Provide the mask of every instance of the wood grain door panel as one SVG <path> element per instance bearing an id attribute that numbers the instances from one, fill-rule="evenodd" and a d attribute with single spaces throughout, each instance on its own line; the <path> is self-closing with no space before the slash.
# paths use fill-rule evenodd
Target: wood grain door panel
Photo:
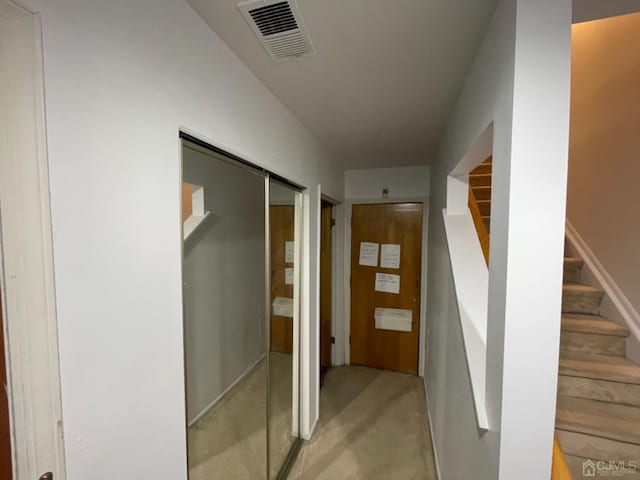
<path id="1" fill-rule="evenodd" d="M 285 283 L 285 269 L 294 267 L 293 263 L 286 263 L 286 241 L 294 241 L 295 206 L 270 206 L 271 278 L 271 300 L 272 304 L 276 297 L 293 298 L 293 286 Z M 276 352 L 293 353 L 293 319 L 289 317 L 271 315 L 271 350 Z"/>
<path id="2" fill-rule="evenodd" d="M 422 231 L 423 205 L 419 203 L 352 205 L 351 279 L 351 320 L 350 363 L 354 364 L 414 374 L 418 373 L 418 355 L 420 316 L 420 291 L 422 256 Z M 401 248 L 400 269 L 381 268 L 379 258 L 377 267 L 359 265 L 360 242 L 368 242 L 381 244 L 399 244 Z M 383 307 L 412 310 L 412 332 L 404 332 L 376 329 L 374 314 L 376 307 Z M 400 275 L 400 294 L 395 294 L 375 291 L 375 281 L 376 273 L 387 273 Z"/>
<path id="3" fill-rule="evenodd" d="M 7 381 L 7 372 L 5 358 L 4 326 L 2 313 L 1 294 L 0 297 L 0 378 L 1 382 L 0 389 L 0 479 L 12 480 L 12 461 L 9 404 L 6 387 Z"/>

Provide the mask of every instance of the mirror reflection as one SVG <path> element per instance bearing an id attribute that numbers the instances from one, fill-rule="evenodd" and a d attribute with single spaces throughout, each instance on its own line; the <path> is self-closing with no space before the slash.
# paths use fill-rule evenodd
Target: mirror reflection
<path id="1" fill-rule="evenodd" d="M 276 479 L 297 437 L 297 405 L 294 409 L 295 388 L 294 381 L 294 351 L 298 342 L 293 340 L 297 334 L 298 304 L 296 283 L 297 271 L 296 200 L 299 193 L 287 186 L 272 180 L 270 184 L 269 204 L 270 246 L 270 278 L 271 302 L 268 388 L 269 453 L 270 479 Z"/>
<path id="2" fill-rule="evenodd" d="M 265 311 L 266 269 L 265 246 L 265 177 L 229 162 L 205 150 L 185 144 L 183 151 L 183 196 L 182 207 L 184 238 L 183 286 L 189 476 L 190 480 L 231 479 L 267 479 L 267 453 L 266 412 L 267 394 L 265 348 L 266 344 Z"/>
<path id="3" fill-rule="evenodd" d="M 199 145 L 184 140 L 182 165 L 183 301 L 188 454 L 189 478 L 193 480 L 231 479 L 266 480 L 285 478 L 299 445 L 298 430 L 299 400 L 298 371 L 299 254 L 300 193 L 283 183 L 270 179 L 268 173 L 232 159 Z"/>

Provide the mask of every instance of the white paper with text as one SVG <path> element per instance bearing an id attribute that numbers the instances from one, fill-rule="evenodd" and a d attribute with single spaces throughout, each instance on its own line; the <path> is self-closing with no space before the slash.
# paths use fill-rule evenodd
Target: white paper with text
<path id="1" fill-rule="evenodd" d="M 381 249 L 381 257 L 380 264 L 381 268 L 387 268 L 400 269 L 400 262 L 401 246 L 398 244 L 382 244 Z"/>
<path id="2" fill-rule="evenodd" d="M 359 261 L 359 265 L 377 267 L 378 261 L 379 243 L 361 242 L 360 244 Z"/>
<path id="3" fill-rule="evenodd" d="M 375 290 L 381 292 L 391 293 L 395 294 L 399 294 L 400 290 L 400 276 L 398 275 L 382 273 L 376 273 Z"/>

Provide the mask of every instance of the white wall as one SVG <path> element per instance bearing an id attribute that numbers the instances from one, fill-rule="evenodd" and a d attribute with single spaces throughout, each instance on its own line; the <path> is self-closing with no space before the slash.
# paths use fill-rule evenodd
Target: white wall
<path id="1" fill-rule="evenodd" d="M 640 124 L 640 90 L 637 83 L 640 77 L 640 13 L 580 24 L 573 27 L 572 91 L 570 154 L 567 211 L 567 217 L 636 311 L 640 312 L 640 284 L 637 279 L 640 268 L 640 256 L 637 251 L 640 240 L 637 204 L 638 180 L 640 176 L 640 136 L 637 129 Z"/>
<path id="2" fill-rule="evenodd" d="M 265 351 L 265 185 L 264 178 L 229 163 L 186 147 L 183 151 L 183 178 L 185 182 L 204 186 L 205 208 L 210 214 L 203 224 L 185 241 L 183 270 L 184 302 L 185 355 L 187 386 L 187 416 L 189 423 L 207 410 L 218 397 L 261 359 Z"/>
<path id="3" fill-rule="evenodd" d="M 180 127 L 309 188 L 309 229 L 305 232 L 308 256 L 304 260 L 310 292 L 317 292 L 319 206 L 316 196 L 319 186 L 336 198 L 342 198 L 342 173 L 322 147 L 228 49 L 201 19 L 183 0 L 113 0 L 106 2 L 28 0 L 30 7 L 42 15 L 49 161 L 50 166 L 65 441 L 69 479 L 128 479 L 151 478 L 177 480 L 186 479 L 184 374 L 180 266 L 181 243 L 179 198 L 180 146 L 178 131 Z M 316 410 L 317 371 L 308 369 L 312 378 L 302 406 L 303 431 Z M 317 301 L 313 295 L 305 305 L 308 336 L 316 342 Z"/>
<path id="4" fill-rule="evenodd" d="M 389 189 L 389 198 L 400 199 L 404 198 L 429 197 L 429 167 L 425 166 L 415 167 L 384 168 L 353 170 L 345 171 L 345 198 L 353 201 L 360 200 L 366 200 L 383 199 L 382 189 Z"/>
<path id="5" fill-rule="evenodd" d="M 571 5 L 569 1 L 499 0 L 490 26 L 450 120 L 431 172 L 431 209 L 429 247 L 426 386 L 436 455 L 442 479 L 549 479 L 555 408 L 560 311 L 568 121 Z M 488 330 L 486 400 L 490 429 L 482 436 L 477 426 L 442 217 L 446 202 L 447 176 L 456 168 L 474 142 L 493 121 L 493 154 L 494 164 Z M 533 192 L 542 183 L 546 184 L 544 205 L 539 205 Z M 530 239 L 536 237 L 535 249 Z"/>

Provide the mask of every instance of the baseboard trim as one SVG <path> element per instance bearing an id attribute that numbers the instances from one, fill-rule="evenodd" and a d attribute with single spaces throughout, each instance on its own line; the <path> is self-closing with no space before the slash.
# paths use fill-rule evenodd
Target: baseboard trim
<path id="1" fill-rule="evenodd" d="M 437 480 L 440 480 L 442 477 L 440 471 L 438 455 L 436 450 L 434 432 L 433 428 L 433 424 L 431 414 L 427 392 L 427 385 L 426 378 L 427 377 L 423 378 L 424 382 L 425 398 L 427 408 L 427 412 L 431 441 L 435 467 Z"/>
<path id="2" fill-rule="evenodd" d="M 625 322 L 636 340 L 640 341 L 640 315 L 618 286 L 614 280 L 589 247 L 568 219 L 566 222 L 566 235 L 568 240 L 578 255 L 580 255 L 586 266 L 609 298 L 614 307 Z"/>
<path id="3" fill-rule="evenodd" d="M 308 441 L 311 440 L 312 437 L 314 433 L 319 420 L 319 417 L 316 417 L 313 424 L 310 429 L 307 435 L 301 435 L 301 438 Z"/>
<path id="4" fill-rule="evenodd" d="M 265 354 L 262 354 L 254 363 L 249 366 L 247 370 L 243 373 L 233 382 L 220 394 L 215 398 L 192 420 L 188 424 L 188 428 L 192 427 L 201 419 L 223 399 L 232 389 L 252 372 L 261 361 L 265 358 Z"/>

